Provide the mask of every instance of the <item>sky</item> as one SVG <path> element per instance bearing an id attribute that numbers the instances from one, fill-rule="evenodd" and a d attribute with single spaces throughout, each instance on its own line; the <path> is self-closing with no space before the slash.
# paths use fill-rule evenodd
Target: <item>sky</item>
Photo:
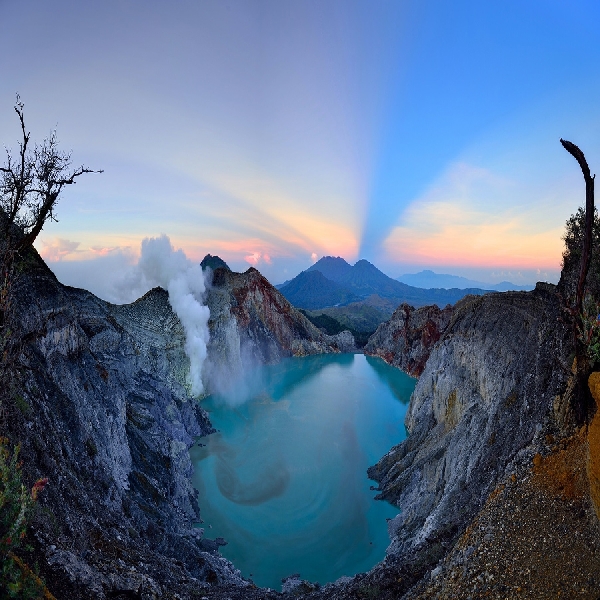
<path id="1" fill-rule="evenodd" d="M 208 253 L 220 255 L 235 271 L 254 266 L 275 284 L 290 279 L 324 255 L 341 256 L 352 263 L 364 257 L 392 277 L 427 269 L 495 283 L 506 279 L 518 284 L 559 280 L 564 222 L 584 201 L 584 184 L 578 165 L 559 143 L 561 136 L 581 146 L 593 172 L 600 167 L 600 47 L 596 24 L 600 17 L 600 3 L 574 1 L 366 1 L 195 0 L 170 2 L 115 0 L 94 3 L 60 0 L 0 0 L 0 143 L 15 149 L 20 134 L 13 106 L 19 92 L 32 139 L 41 140 L 55 128 L 63 149 L 72 151 L 73 163 L 105 171 L 84 176 L 62 193 L 57 213 L 60 222 L 47 224 L 35 245 L 62 282 L 86 288 L 111 301 L 116 282 L 139 257 L 142 239 L 164 234 L 194 262 Z"/>

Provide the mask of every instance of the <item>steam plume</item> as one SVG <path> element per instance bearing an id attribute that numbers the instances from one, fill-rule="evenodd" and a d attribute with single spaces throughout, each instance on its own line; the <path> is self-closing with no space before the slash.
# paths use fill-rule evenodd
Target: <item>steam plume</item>
<path id="1" fill-rule="evenodd" d="M 140 260 L 128 278 L 128 287 L 144 291 L 158 285 L 168 291 L 170 305 L 182 323 L 186 336 L 185 350 L 190 360 L 190 377 L 192 393 L 198 395 L 203 394 L 202 369 L 206 356 L 209 337 L 208 322 L 210 313 L 208 306 L 203 304 L 206 288 L 204 275 L 199 264 L 194 264 L 189 261 L 182 250 L 175 251 L 168 236 L 162 235 L 155 238 L 145 238 L 142 242 Z"/>

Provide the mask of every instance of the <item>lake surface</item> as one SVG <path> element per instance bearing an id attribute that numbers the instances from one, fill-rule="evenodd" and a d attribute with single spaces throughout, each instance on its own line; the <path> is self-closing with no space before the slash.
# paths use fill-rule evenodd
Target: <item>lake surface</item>
<path id="1" fill-rule="evenodd" d="M 235 397 L 211 396 L 202 402 L 218 432 L 199 440 L 207 446 L 192 448 L 191 453 L 195 469 L 193 481 L 199 492 L 199 503 L 206 538 L 224 537 L 228 543 L 220 551 L 259 586 L 280 589 L 283 577 L 299 572 L 303 579 L 323 583 L 368 570 L 384 558 L 389 541 L 386 519 L 394 517 L 399 511 L 387 502 L 376 501 L 365 471 L 394 445 L 405 439 L 404 417 L 416 380 L 376 358 L 347 354 L 291 358 L 256 371 Z"/>

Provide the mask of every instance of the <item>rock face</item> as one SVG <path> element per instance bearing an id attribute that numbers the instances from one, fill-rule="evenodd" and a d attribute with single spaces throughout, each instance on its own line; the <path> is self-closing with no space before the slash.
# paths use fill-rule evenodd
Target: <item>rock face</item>
<path id="1" fill-rule="evenodd" d="M 539 284 L 535 291 L 493 294 L 470 299 L 457 308 L 443 336 L 433 349 L 412 396 L 406 421 L 410 437 L 393 449 L 369 470 L 369 475 L 380 483 L 380 497 L 398 505 L 402 512 L 389 525 L 392 542 L 388 550 L 389 556 L 408 564 L 420 563 L 414 574 L 435 565 L 479 510 L 490 493 L 515 461 L 524 456 L 531 458 L 530 446 L 535 439 L 552 427 L 554 400 L 564 391 L 570 371 L 571 332 L 562 321 L 560 299 L 549 284 Z"/>
<path id="2" fill-rule="evenodd" d="M 182 327 L 169 306 L 166 292 L 155 290 L 130 306 L 114 307 L 85 291 L 61 286 L 40 260 L 20 280 L 18 294 L 21 332 L 25 341 L 22 357 L 26 364 L 11 396 L 2 399 L 4 407 L 14 407 L 7 425 L 8 432 L 23 445 L 21 454 L 28 476 L 47 476 L 50 482 L 39 500 L 41 508 L 33 524 L 39 563 L 48 585 L 58 598 L 106 598 L 128 593 L 131 597 L 152 598 L 170 589 L 190 590 L 212 581 L 244 584 L 239 574 L 231 564 L 219 556 L 215 542 L 202 540 L 202 530 L 193 526 L 200 519 L 190 478 L 192 468 L 188 451 L 194 437 L 212 431 L 206 414 L 188 394 L 185 380 L 187 364 Z"/>
<path id="3" fill-rule="evenodd" d="M 206 414 L 189 395 L 186 378 L 189 367 L 181 324 L 170 308 L 166 291 L 157 288 L 126 307 L 111 305 L 82 290 L 61 286 L 33 251 L 17 289 L 23 367 L 12 390 L 4 390 L 0 425 L 13 439 L 21 441 L 25 474 L 30 482 L 47 475 L 50 481 L 39 500 L 40 508 L 32 524 L 35 552 L 25 560 L 38 563 L 51 591 L 59 598 L 246 598 L 273 597 L 274 593 L 253 589 L 218 551 L 218 543 L 204 539 L 190 478 L 191 466 L 188 451 L 194 437 L 212 431 Z M 386 559 L 369 572 L 319 589 L 301 587 L 310 598 L 401 598 L 438 564 L 475 517 L 494 488 L 519 465 L 530 464 L 541 439 L 554 430 L 570 372 L 571 330 L 562 321 L 560 298 L 552 285 L 538 285 L 535 291 L 494 294 L 466 299 L 451 312 L 403 308 L 373 342 L 373 353 L 388 349 L 390 362 L 421 373 L 407 415 L 408 439 L 388 452 L 368 473 L 380 484 L 380 497 L 400 506 L 402 513 L 389 523 L 391 542 Z M 351 335 L 325 336 L 297 311 L 254 268 L 241 275 L 217 267 L 207 300 L 211 313 L 207 368 L 208 386 L 218 386 L 222 375 L 234 380 L 255 365 L 294 355 L 352 350 Z"/>
<path id="4" fill-rule="evenodd" d="M 50 590 L 59 598 L 160 597 L 194 597 L 203 587 L 216 584 L 248 586 L 233 565 L 219 555 L 217 543 L 203 538 L 195 491 L 189 482 L 192 469 L 188 451 L 195 438 L 213 431 L 206 414 L 189 394 L 187 379 L 190 363 L 184 352 L 184 330 L 170 307 L 167 293 L 158 287 L 131 305 L 117 306 L 106 303 L 86 291 L 62 286 L 32 249 L 17 291 L 23 368 L 13 390 L 2 396 L 3 430 L 22 444 L 21 454 L 29 480 L 47 476 L 50 482 L 39 500 L 41 508 L 32 526 L 37 560 Z M 298 312 L 254 269 L 237 275 L 219 267 L 209 297 L 212 314 L 209 358 L 213 365 L 224 359 L 227 366 L 277 360 L 283 356 L 352 349 L 352 336 L 326 337 Z"/>
<path id="5" fill-rule="evenodd" d="M 364 349 L 365 354 L 376 356 L 381 358 L 391 365 L 399 368 L 409 374 L 417 377 L 421 375 L 432 348 L 446 329 L 454 310 L 449 304 L 444 310 L 436 306 L 429 306 L 416 309 L 404 303 L 395 310 L 390 320 L 380 325 L 375 332 L 369 339 Z"/>
<path id="6" fill-rule="evenodd" d="M 348 331 L 332 336 L 324 334 L 286 300 L 256 269 L 252 268 L 242 274 L 219 268 L 213 272 L 213 279 L 207 297 L 207 304 L 210 308 L 208 359 L 205 369 L 207 386 L 214 390 L 236 381 L 257 365 L 277 362 L 285 357 L 324 353 L 352 352 L 356 350 L 353 336 Z"/>

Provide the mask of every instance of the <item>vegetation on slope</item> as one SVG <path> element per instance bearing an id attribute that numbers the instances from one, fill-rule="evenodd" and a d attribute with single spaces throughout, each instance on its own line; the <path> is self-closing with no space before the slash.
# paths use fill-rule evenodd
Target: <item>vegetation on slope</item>
<path id="1" fill-rule="evenodd" d="M 10 452 L 8 438 L 0 438 L 0 598 L 45 598 L 49 599 L 53 598 L 36 572 L 29 567 L 18 555 L 19 550 L 31 550 L 25 543 L 28 521 L 39 493 L 44 489 L 48 479 L 38 479 L 30 490 L 23 484 L 21 474 L 21 464 L 18 459 L 19 453 L 19 445 Z"/>
<path id="2" fill-rule="evenodd" d="M 338 307 L 332 307 L 309 311 L 312 316 L 319 314 L 324 314 L 333 318 L 346 328 L 350 330 L 354 330 L 364 333 L 371 333 L 375 331 L 379 325 L 388 320 L 394 312 L 382 307 L 377 307 L 365 302 L 360 302 Z"/>
<path id="3" fill-rule="evenodd" d="M 356 346 L 359 348 L 363 348 L 374 331 L 359 331 L 342 323 L 336 319 L 324 313 L 318 314 L 313 314 L 320 311 L 314 311 L 312 314 L 302 309 L 298 310 L 303 314 L 317 327 L 329 335 L 335 335 L 344 331 L 350 331 L 355 339 Z"/>

